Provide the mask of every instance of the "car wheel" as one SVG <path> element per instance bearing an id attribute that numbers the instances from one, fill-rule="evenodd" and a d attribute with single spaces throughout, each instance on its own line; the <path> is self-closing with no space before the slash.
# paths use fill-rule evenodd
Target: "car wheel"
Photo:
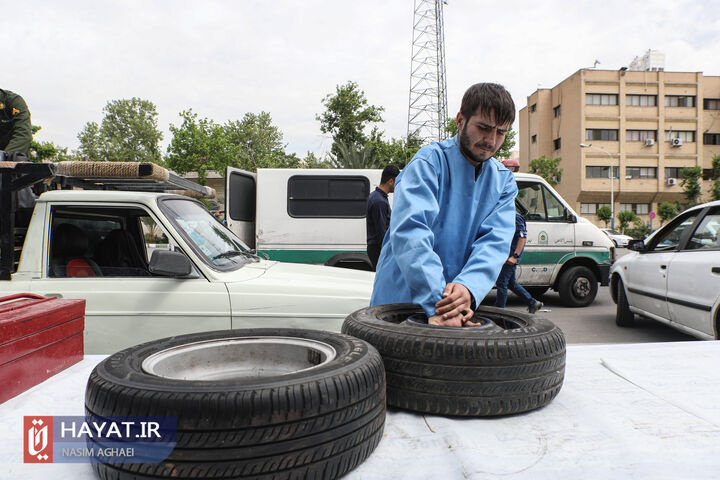
<path id="1" fill-rule="evenodd" d="M 480 325 L 473 327 L 442 327 L 427 325 L 427 318 L 418 306 L 410 304 L 392 304 L 366 308 L 355 312 L 346 318 L 341 331 L 367 341 L 376 347 L 382 356 L 386 368 L 388 405 L 404 409 L 433 414 L 460 416 L 489 416 L 513 414 L 540 408 L 552 400 L 559 392 L 564 378 L 566 348 L 563 332 L 548 320 L 534 315 L 491 307 L 479 307 L 473 319 Z"/>
<path id="2" fill-rule="evenodd" d="M 598 288 L 598 282 L 593 272 L 588 268 L 584 266 L 574 266 L 562 273 L 560 278 L 558 291 L 561 299 L 566 306 L 573 307 L 584 307 L 590 305 L 594 300 L 597 294 Z"/>
<path id="3" fill-rule="evenodd" d="M 617 297 L 616 314 L 616 325 L 623 327 L 629 327 L 634 326 L 634 313 L 630 310 L 622 280 L 618 280 L 617 287 L 617 292 L 616 299 Z"/>
<path id="4" fill-rule="evenodd" d="M 102 479 L 213 478 L 336 478 L 353 469 L 368 457 L 381 438 L 385 419 L 385 380 L 382 361 L 377 351 L 364 341 L 341 334 L 308 330 L 274 329 L 249 329 L 210 332 L 179 336 L 145 343 L 114 354 L 96 366 L 88 381 L 86 392 L 86 414 L 104 417 L 147 416 L 177 418 L 177 444 L 166 459 L 158 463 L 94 463 L 95 470 Z"/>

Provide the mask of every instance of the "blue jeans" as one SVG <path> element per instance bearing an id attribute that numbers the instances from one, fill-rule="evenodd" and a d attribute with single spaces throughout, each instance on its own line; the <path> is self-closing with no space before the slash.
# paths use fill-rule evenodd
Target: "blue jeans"
<path id="1" fill-rule="evenodd" d="M 504 264 L 500 273 L 496 281 L 497 296 L 494 305 L 495 307 L 504 308 L 506 304 L 509 289 L 522 298 L 525 303 L 529 306 L 535 305 L 536 301 L 523 287 L 516 282 L 516 271 L 517 265 L 512 265 Z"/>

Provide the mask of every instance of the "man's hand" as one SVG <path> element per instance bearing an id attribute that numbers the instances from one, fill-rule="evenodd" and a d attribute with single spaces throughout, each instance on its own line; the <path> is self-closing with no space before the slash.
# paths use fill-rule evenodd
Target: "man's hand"
<path id="1" fill-rule="evenodd" d="M 435 315 L 429 319 L 429 323 L 434 325 L 455 326 L 461 326 L 467 321 L 471 319 L 474 313 L 471 308 L 472 297 L 470 293 L 464 285 L 457 283 L 448 283 L 445 288 L 442 295 L 443 297 L 436 305 Z M 432 322 L 442 322 L 440 323 L 430 323 Z"/>
<path id="2" fill-rule="evenodd" d="M 505 263 L 508 265 L 517 265 L 518 261 L 518 259 L 513 256 L 510 256 L 506 261 Z"/>

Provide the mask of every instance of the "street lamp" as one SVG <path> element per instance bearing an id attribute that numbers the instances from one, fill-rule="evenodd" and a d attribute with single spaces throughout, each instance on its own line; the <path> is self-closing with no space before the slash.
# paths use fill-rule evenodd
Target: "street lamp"
<path id="1" fill-rule="evenodd" d="M 602 149 L 592 146 L 592 144 L 584 144 L 582 143 L 578 145 L 582 148 L 590 148 L 588 149 L 599 151 L 609 156 L 609 170 L 611 205 L 611 229 L 615 230 L 614 229 L 614 186 L 613 163 L 613 159 L 612 155 L 608 152 Z"/>

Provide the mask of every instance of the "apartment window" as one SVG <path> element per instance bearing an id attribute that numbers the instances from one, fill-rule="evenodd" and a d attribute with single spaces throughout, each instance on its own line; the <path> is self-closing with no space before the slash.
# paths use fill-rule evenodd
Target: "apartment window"
<path id="1" fill-rule="evenodd" d="M 617 141 L 618 139 L 618 129 L 586 129 L 586 140 L 594 140 Z"/>
<path id="2" fill-rule="evenodd" d="M 553 108 L 553 113 L 555 118 L 559 117 L 561 113 L 561 106 L 559 105 Z"/>
<path id="3" fill-rule="evenodd" d="M 537 143 L 537 135 L 532 135 L 531 138 L 531 143 Z"/>
<path id="4" fill-rule="evenodd" d="M 695 96 L 668 95 L 665 95 L 665 107 L 695 107 Z"/>
<path id="5" fill-rule="evenodd" d="M 717 99 L 707 98 L 705 99 L 704 100 L 704 109 L 707 110 L 720 110 L 720 99 Z"/>
<path id="6" fill-rule="evenodd" d="M 367 200 L 370 190 L 369 180 L 364 176 L 297 175 L 289 178 L 287 189 L 287 206 L 288 212 L 292 217 L 315 218 L 365 218 Z"/>
<path id="7" fill-rule="evenodd" d="M 657 130 L 626 130 L 626 141 L 631 142 L 642 142 L 648 140 L 657 140 Z"/>
<path id="8" fill-rule="evenodd" d="M 650 204 L 642 203 L 632 203 L 634 204 L 626 203 L 620 203 L 620 211 L 631 211 L 637 215 L 647 215 L 650 210 Z"/>
<path id="9" fill-rule="evenodd" d="M 705 133 L 703 137 L 703 141 L 704 145 L 720 145 L 720 134 L 716 133 Z"/>
<path id="10" fill-rule="evenodd" d="M 665 178 L 676 178 L 674 179 L 682 178 L 681 175 L 682 170 L 686 167 L 665 167 Z"/>
<path id="11" fill-rule="evenodd" d="M 683 142 L 688 143 L 695 142 L 695 131 L 679 131 L 665 130 L 665 141 L 668 142 L 674 139 L 678 139 Z"/>
<path id="12" fill-rule="evenodd" d="M 610 204 L 600 203 L 581 203 L 581 214 L 596 214 L 598 209 L 604 206 L 610 208 Z"/>
<path id="13" fill-rule="evenodd" d="M 604 94 L 586 93 L 586 105 L 618 105 L 618 94 Z"/>
<path id="14" fill-rule="evenodd" d="M 633 178 L 657 178 L 657 167 L 626 167 L 626 177 Z"/>
<path id="15" fill-rule="evenodd" d="M 657 95 L 637 95 L 633 94 L 631 95 L 626 95 L 626 106 L 657 106 Z"/>
<path id="16" fill-rule="evenodd" d="M 609 178 L 609 166 L 586 166 L 586 178 Z M 613 166 L 613 177 L 618 179 L 619 173 L 619 166 Z"/>
<path id="17" fill-rule="evenodd" d="M 536 112 L 536 104 L 532 104 L 530 107 L 530 112 L 533 113 L 531 112 Z"/>
<path id="18" fill-rule="evenodd" d="M 559 150 L 561 147 L 561 138 L 558 138 L 553 140 L 554 150 Z"/>

